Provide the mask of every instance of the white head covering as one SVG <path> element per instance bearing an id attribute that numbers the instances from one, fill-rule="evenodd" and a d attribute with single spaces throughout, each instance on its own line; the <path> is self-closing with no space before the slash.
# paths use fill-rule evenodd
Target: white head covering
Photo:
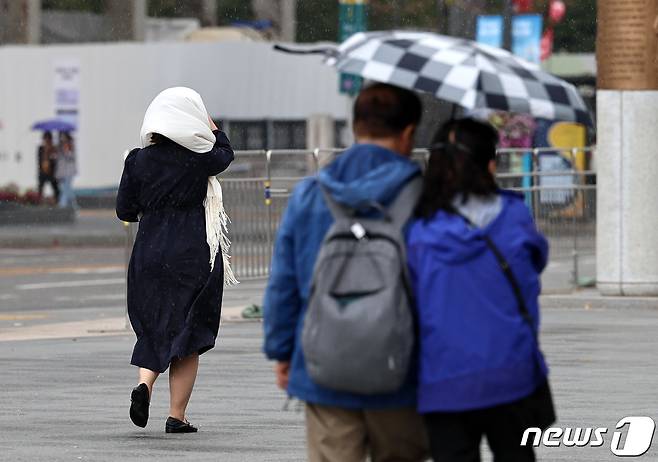
<path id="1" fill-rule="evenodd" d="M 194 90 L 184 87 L 173 87 L 165 90 L 156 96 L 147 109 L 140 133 L 142 148 L 151 144 L 151 134 L 157 133 L 196 153 L 202 154 L 211 151 L 215 143 L 216 138 L 210 127 L 208 114 L 200 95 Z M 224 266 L 224 278 L 225 284 L 229 285 L 238 283 L 231 269 L 228 250 L 230 243 L 227 233 L 230 220 L 225 211 L 223 205 L 221 185 L 215 176 L 210 176 L 208 180 L 207 193 L 204 201 L 207 242 L 210 248 L 210 258 L 211 272 L 214 267 L 215 256 L 221 248 Z"/>
<path id="2" fill-rule="evenodd" d="M 200 95 L 194 90 L 184 87 L 173 87 L 164 90 L 154 98 L 146 111 L 140 134 L 143 148 L 151 144 L 150 138 L 152 133 L 158 133 L 170 139 L 196 153 L 208 153 L 213 147 L 216 139 L 209 125 L 208 114 Z"/>

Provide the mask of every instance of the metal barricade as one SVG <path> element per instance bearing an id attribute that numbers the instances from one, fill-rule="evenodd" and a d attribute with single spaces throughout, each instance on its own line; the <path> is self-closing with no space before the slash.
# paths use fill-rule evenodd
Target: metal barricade
<path id="1" fill-rule="evenodd" d="M 554 148 L 528 149 L 500 149 L 497 155 L 498 170 L 496 179 L 502 187 L 523 193 L 539 229 L 550 241 L 551 268 L 559 270 L 544 288 L 550 291 L 576 287 L 594 280 L 595 271 L 596 186 L 594 171 L 574 169 L 578 157 L 594 151 L 592 147 L 558 150 Z M 219 177 L 223 188 L 225 207 L 232 221 L 230 228 L 232 266 L 239 279 L 266 277 L 269 273 L 276 232 L 293 189 L 304 178 L 313 175 L 339 153 L 340 149 L 316 149 L 312 150 L 270 150 L 236 151 L 235 162 Z M 551 155 L 555 156 L 557 152 L 564 161 L 564 169 L 545 169 L 543 156 Z M 127 226 L 126 259 L 127 264 L 136 229 L 135 224 Z M 412 158 L 424 167 L 429 156 L 426 149 L 415 149 Z"/>
<path id="2" fill-rule="evenodd" d="M 593 153 L 594 147 L 561 149 L 551 148 L 519 149 L 502 149 L 498 151 L 498 167 L 497 181 L 502 187 L 522 193 L 538 228 L 550 243 L 550 262 L 544 277 L 544 292 L 551 292 L 595 284 L 596 264 L 596 172 L 586 169 L 585 158 Z M 513 155 L 523 159 L 514 162 L 509 160 Z M 516 171 L 510 171 L 512 165 L 516 165 Z"/>
<path id="3" fill-rule="evenodd" d="M 231 219 L 230 230 L 232 266 L 238 278 L 246 278 L 262 276 L 268 273 L 270 263 L 271 247 L 271 234 L 267 221 L 268 208 L 265 202 L 264 192 L 268 189 L 268 163 L 266 151 L 261 150 L 255 151 L 243 151 L 238 154 L 228 170 L 219 177 L 222 186 L 224 203 L 227 213 Z"/>

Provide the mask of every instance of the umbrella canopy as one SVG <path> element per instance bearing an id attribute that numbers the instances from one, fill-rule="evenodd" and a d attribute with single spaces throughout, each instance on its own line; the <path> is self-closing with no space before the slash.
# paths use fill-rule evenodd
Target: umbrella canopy
<path id="1" fill-rule="evenodd" d="M 574 86 L 542 70 L 537 66 L 513 55 L 507 51 L 463 39 L 422 32 L 388 31 L 355 34 L 336 48 L 323 48 L 327 63 L 334 66 L 341 72 L 358 75 L 371 80 L 429 93 L 468 109 L 487 108 L 520 113 L 527 113 L 539 118 L 573 121 L 591 125 L 590 115 L 581 97 Z"/>
<path id="2" fill-rule="evenodd" d="M 60 131 L 64 132 L 75 131 L 76 127 L 74 124 L 65 121 L 60 119 L 49 119 L 40 121 L 34 123 L 31 128 L 32 130 L 51 131 Z"/>

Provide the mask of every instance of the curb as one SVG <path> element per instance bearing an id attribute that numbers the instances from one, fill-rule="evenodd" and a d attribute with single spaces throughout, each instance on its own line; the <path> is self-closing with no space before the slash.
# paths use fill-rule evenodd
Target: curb
<path id="1" fill-rule="evenodd" d="M 119 317 L 105 318 L 88 320 L 46 323 L 26 326 L 0 328 L 0 342 L 57 339 L 72 339 L 92 337 L 127 335 L 133 335 L 132 329 L 126 326 L 126 319 L 124 315 Z M 222 315 L 219 325 L 240 323 L 261 322 L 261 319 L 244 319 L 241 315 L 243 307 L 226 307 L 222 309 L 226 314 Z"/>
<path id="2" fill-rule="evenodd" d="M 60 247 L 124 247 L 126 239 L 124 235 L 96 235 L 78 236 L 67 234 L 56 234 L 56 235 L 22 236 L 0 237 L 0 248 L 37 248 Z"/>
<path id="3" fill-rule="evenodd" d="M 558 308 L 579 309 L 640 309 L 653 310 L 658 309 L 658 297 L 607 296 L 604 296 L 595 291 L 585 291 L 569 294 L 549 294 L 540 296 L 540 307 L 548 309 Z"/>

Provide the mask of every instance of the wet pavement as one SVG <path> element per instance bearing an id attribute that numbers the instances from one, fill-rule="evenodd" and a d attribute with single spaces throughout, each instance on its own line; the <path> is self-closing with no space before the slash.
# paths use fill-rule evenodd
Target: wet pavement
<path id="1" fill-rule="evenodd" d="M 221 331 L 217 347 L 202 357 L 199 379 L 189 410 L 190 418 L 202 428 L 198 435 L 164 435 L 163 427 L 167 409 L 167 377 L 161 378 L 154 396 L 151 424 L 144 430 L 133 427 L 127 416 L 130 389 L 134 386 L 135 369 L 128 364 L 135 337 L 125 325 L 125 255 L 123 247 L 50 247 L 22 249 L 0 248 L 0 407 L 0 460 L 16 461 L 121 460 L 304 461 L 303 413 L 281 411 L 286 396 L 273 385 L 272 366 L 261 355 L 262 325 L 258 322 L 238 322 L 242 308 L 261 301 L 265 280 L 243 280 L 242 285 L 226 290 Z M 552 371 L 552 383 L 562 427 L 607 427 L 611 429 L 602 448 L 539 448 L 540 461 L 600 461 L 615 460 L 609 448 L 615 425 L 624 416 L 643 415 L 658 418 L 655 401 L 658 378 L 658 298 L 599 297 L 594 290 L 543 296 L 543 343 Z M 569 262 L 553 261 L 552 266 L 568 275 Z M 642 460 L 656 460 L 658 450 L 652 448 Z"/>
<path id="2" fill-rule="evenodd" d="M 202 356 L 199 378 L 189 409 L 189 418 L 202 429 L 196 435 L 165 435 L 163 427 L 167 412 L 167 382 L 165 376 L 158 381 L 151 411 L 151 420 L 146 430 L 133 427 L 128 418 L 129 391 L 134 384 L 135 369 L 128 364 L 134 338 L 128 331 L 114 335 L 40 340 L 0 341 L 0 407 L 3 411 L 0 421 L 0 460 L 51 461 L 86 460 L 102 461 L 131 460 L 286 461 L 305 460 L 303 413 L 282 410 L 285 396 L 274 385 L 271 365 L 261 355 L 262 325 L 258 322 L 224 322 L 216 348 Z M 658 312 L 648 299 L 636 299 L 627 304 L 622 300 L 592 305 L 593 297 L 581 305 L 574 298 L 547 302 L 543 314 L 543 346 L 550 364 L 552 384 L 562 427 L 609 427 L 610 431 L 603 446 L 598 448 L 539 448 L 539 461 L 615 461 L 609 448 L 615 425 L 624 416 L 643 415 L 658 419 L 658 411 L 655 404 L 658 360 Z M 658 450 L 655 446 L 640 460 L 656 460 Z"/>

